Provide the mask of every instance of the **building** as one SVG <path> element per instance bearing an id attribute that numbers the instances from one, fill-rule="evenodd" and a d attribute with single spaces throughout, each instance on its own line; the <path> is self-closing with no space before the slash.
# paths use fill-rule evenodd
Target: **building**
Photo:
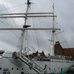
<path id="1" fill-rule="evenodd" d="M 60 45 L 59 41 L 57 41 L 54 46 L 55 52 L 54 50 L 55 54 L 56 55 L 60 55 L 70 57 L 73 59 L 74 59 L 74 48 L 64 48 Z"/>

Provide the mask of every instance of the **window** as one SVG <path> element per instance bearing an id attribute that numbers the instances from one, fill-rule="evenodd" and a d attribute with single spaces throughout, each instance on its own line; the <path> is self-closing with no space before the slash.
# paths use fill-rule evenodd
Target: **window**
<path id="1" fill-rule="evenodd" d="M 21 74 L 24 74 L 24 72 L 21 72 Z"/>
<path id="2" fill-rule="evenodd" d="M 10 74 L 10 72 L 8 71 L 4 71 L 3 74 Z"/>
<path id="3" fill-rule="evenodd" d="M 10 74 L 10 72 L 8 68 L 6 68 L 3 70 L 3 74 Z"/>
<path id="4" fill-rule="evenodd" d="M 4 70 L 3 74 L 7 74 L 6 73 Z"/>

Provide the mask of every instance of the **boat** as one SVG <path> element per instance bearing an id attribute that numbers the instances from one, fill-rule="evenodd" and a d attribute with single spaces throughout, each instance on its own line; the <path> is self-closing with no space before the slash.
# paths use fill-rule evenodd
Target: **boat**
<path id="1" fill-rule="evenodd" d="M 8 28 L 6 27 L 2 28 L 1 26 L 0 30 L 7 31 L 21 31 L 21 38 L 20 45 L 20 49 L 19 51 L 9 52 L 6 53 L 4 50 L 0 50 L 0 74 L 60 74 L 68 72 L 68 71 L 71 67 L 72 69 L 74 65 L 74 59 L 73 55 L 69 54 L 66 55 L 66 53 L 65 48 L 62 47 L 59 41 L 55 41 L 54 39 L 55 35 L 55 32 L 60 30 L 60 28 L 56 28 L 55 25 L 55 18 L 56 16 L 54 12 L 54 2 L 53 4 L 53 8 L 52 6 L 53 12 L 31 12 L 31 13 L 29 12 L 30 8 L 33 3 L 29 0 L 27 0 L 26 4 L 27 8 L 26 6 L 26 12 L 24 13 L 8 13 L 0 14 L 0 18 L 2 19 L 3 18 L 24 18 L 25 20 L 24 24 L 23 26 L 19 28 L 15 27 L 15 28 L 10 27 Z M 51 41 L 52 48 L 52 56 L 51 54 L 47 55 L 46 55 L 44 51 L 40 52 L 39 50 L 33 52 L 34 49 L 35 51 L 35 48 L 34 47 L 30 48 L 29 47 L 27 43 L 27 41 L 26 37 L 29 38 L 25 35 L 27 35 L 28 31 L 35 31 L 35 32 L 34 34 L 36 35 L 33 37 L 36 37 L 40 36 L 36 34 L 35 33 L 37 33 L 43 34 L 42 35 L 41 38 L 39 38 L 38 38 L 40 42 L 41 39 L 43 40 L 45 37 L 44 38 L 43 33 L 44 31 L 45 33 L 50 31 L 52 33 L 52 37 L 51 40 L 49 38 L 50 43 Z M 49 18 L 52 18 L 52 27 L 43 27 L 43 26 L 45 23 L 47 24 L 47 22 L 45 22 Z M 32 22 L 36 22 L 35 23 L 31 23 L 33 24 L 32 26 L 29 24 L 31 24 L 28 20 L 28 18 L 33 18 L 33 20 L 35 19 L 39 21 L 32 21 Z M 43 23 L 43 25 L 39 27 L 39 26 L 36 27 L 34 25 L 38 25 L 41 25 L 37 22 L 40 21 L 38 22 L 43 22 L 42 25 Z M 50 44 L 46 45 L 44 41 L 42 44 L 47 47 Z M 33 49 L 32 52 L 29 53 L 29 52 L 32 48 Z M 47 18 L 47 19 L 44 20 L 41 18 Z M 35 47 L 34 43 L 29 42 L 31 43 L 29 44 L 33 44 Z M 37 43 L 37 38 L 35 40 L 36 40 L 35 43 L 36 41 Z M 39 45 L 42 43 L 38 43 Z M 41 19 L 42 19 L 42 21 L 39 20 Z M 33 41 L 34 39 L 34 38 L 32 38 Z M 29 23 L 27 23 L 28 21 Z M 47 25 L 48 26 L 50 24 Z M 33 34 L 31 35 L 33 36 Z M 42 33 L 41 32 L 42 30 Z M 69 52 L 69 49 L 68 50 Z"/>

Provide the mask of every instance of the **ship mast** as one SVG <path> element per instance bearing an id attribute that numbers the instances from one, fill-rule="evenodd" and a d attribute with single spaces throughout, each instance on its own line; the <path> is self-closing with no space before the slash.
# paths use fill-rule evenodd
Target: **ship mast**
<path id="1" fill-rule="evenodd" d="M 60 30 L 60 28 L 55 28 L 54 24 L 55 26 L 55 19 L 56 15 L 54 13 L 54 3 L 53 6 L 53 12 L 40 12 L 32 13 L 28 13 L 29 8 L 31 4 L 30 0 L 27 0 L 27 4 L 26 2 L 27 6 L 26 11 L 25 13 L 14 13 L 4 14 L 0 14 L 0 18 L 24 18 L 25 20 L 23 27 L 24 28 L 0 28 L 0 30 L 18 30 L 22 31 L 21 38 L 21 48 L 19 53 L 21 54 L 23 49 L 23 47 L 26 43 L 24 40 L 25 36 L 26 30 L 48 30 L 52 31 L 52 39 L 51 39 L 53 46 L 53 56 L 54 54 L 54 35 L 56 30 Z M 36 18 L 37 17 L 49 17 L 53 18 L 52 28 L 27 28 L 31 26 L 29 25 L 27 25 L 27 18 Z M 23 43 L 25 42 L 25 44 Z M 30 14 L 30 15 L 29 16 L 29 14 Z M 32 15 L 31 16 L 31 14 L 32 14 Z M 37 15 L 36 16 L 36 14 L 37 14 Z"/>
<path id="2" fill-rule="evenodd" d="M 29 8 L 31 4 L 30 0 L 27 0 L 27 4 L 26 2 L 27 6 L 26 12 L 25 15 L 25 19 L 24 17 L 25 21 L 23 27 L 23 28 L 27 28 L 31 26 L 26 24 L 27 22 L 27 15 Z M 21 48 L 20 53 L 22 54 L 23 47 L 24 39 L 23 41 L 24 37 L 24 34 L 25 36 L 26 30 L 24 29 L 22 30 L 21 39 Z M 25 44 L 25 48 L 26 50 L 26 46 Z M 26 40 L 25 43 L 26 45 Z"/>
<path id="3" fill-rule="evenodd" d="M 54 35 L 56 30 L 55 29 L 55 18 L 53 17 L 52 21 L 53 19 L 52 26 L 52 55 L 54 56 L 55 55 L 54 52 L 54 45 L 55 39 L 54 41 L 55 36 L 56 35 Z M 54 2 L 52 8 L 53 6 L 53 15 L 54 17 Z"/>

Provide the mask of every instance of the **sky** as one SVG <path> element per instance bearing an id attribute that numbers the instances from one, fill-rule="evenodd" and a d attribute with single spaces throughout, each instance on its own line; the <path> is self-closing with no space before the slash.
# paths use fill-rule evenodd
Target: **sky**
<path id="1" fill-rule="evenodd" d="M 54 1 L 55 13 L 57 16 L 56 22 L 58 26 L 59 27 L 61 28 L 61 32 L 59 33 L 57 33 L 56 39 L 57 37 L 59 41 L 60 40 L 62 45 L 64 46 L 62 47 L 74 47 L 74 15 L 73 17 L 74 9 L 73 11 L 74 7 L 74 1 L 72 0 L 53 0 Z M 49 50 L 49 45 L 50 47 L 49 43 L 51 43 L 47 40 L 51 37 L 47 34 L 51 33 L 49 32 L 46 33 L 46 30 L 44 33 L 39 31 L 39 32 L 35 32 L 31 33 L 31 32 L 28 34 L 30 38 L 29 37 L 27 42 L 29 42 L 28 45 L 32 47 L 30 48 L 35 48 L 32 51 L 35 49 L 39 49 L 40 48 L 40 49 L 45 51 L 46 52 L 51 52 L 51 50 Z M 0 13 L 15 12 L 25 12 L 26 8 L 26 0 L 20 0 L 22 1 L 14 0 L 0 0 L 0 4 L 1 8 L 0 9 Z M 52 0 L 31 0 L 32 4 L 32 5 L 29 12 L 38 12 L 38 11 L 42 12 L 47 11 L 45 12 L 52 11 L 52 8 L 51 8 L 53 4 L 51 2 Z M 8 48 L 10 51 L 10 47 L 15 50 L 16 46 L 19 46 L 19 44 L 16 44 L 19 42 L 20 44 L 20 36 L 18 32 L 17 33 L 18 37 L 19 35 L 18 40 L 15 35 L 14 37 L 14 33 L 11 38 L 15 37 L 14 38 L 14 42 L 13 43 L 13 39 L 7 38 L 11 35 L 9 32 L 9 34 L 6 39 L 6 37 L 2 37 L 1 35 L 1 38 L 4 38 L 0 40 L 2 41 L 6 41 L 4 43 L 4 44 L 3 43 L 3 42 L 2 43 L 3 45 L 0 46 L 6 45 L 5 46 L 3 49 L 6 48 L 7 45 L 7 47 L 6 51 Z M 39 24 L 40 23 L 31 23 L 34 22 L 41 22 L 42 24 L 41 23 L 40 27 L 43 27 L 44 24 L 49 24 L 47 23 L 51 24 L 51 22 L 47 19 L 49 18 L 45 19 L 39 20 L 39 18 L 35 18 L 37 19 L 28 19 L 29 21 L 29 23 L 26 24 L 35 24 L 31 26 L 34 27 L 36 24 L 37 26 L 35 27 L 39 27 Z M 14 27 L 16 23 L 16 27 L 21 27 L 24 23 L 24 19 L 14 19 L 16 20 L 12 19 L 16 22 L 15 23 L 13 26 Z M 46 25 L 44 26 L 49 27 L 47 26 L 51 27 L 52 26 Z M 10 23 L 14 24 L 11 22 L 6 21 L 10 24 Z M 3 36 L 7 34 L 5 32 Z M 31 35 L 34 35 L 34 37 L 31 37 Z M 33 22 L 30 22 L 31 20 Z M 43 22 L 44 20 L 45 22 L 45 23 Z M 33 45 L 33 46 L 31 45 L 32 43 Z M 43 48 L 41 48 L 42 45 Z M 3 5 L 3 9 L 2 7 Z M 5 5 L 5 9 L 4 7 Z M 50 20 L 52 20 L 51 18 Z M 36 35 L 34 34 L 36 33 Z M 40 41 L 41 39 L 41 43 Z M 8 47 L 9 44 L 9 48 Z M 40 21 L 37 21 L 38 20 Z M 4 22 L 3 23 L 4 25 Z M 16 35 L 16 32 L 15 33 Z M 45 47 L 46 46 L 48 47 Z"/>
<path id="2" fill-rule="evenodd" d="M 55 2 L 56 6 L 55 4 L 56 9 L 56 13 L 58 17 L 58 24 L 60 24 L 60 25 L 64 32 L 63 31 L 66 42 L 67 45 L 65 46 L 70 47 L 74 47 L 74 15 L 73 17 L 74 9 L 73 11 L 74 7 L 74 1 L 72 0 L 55 0 Z"/>

